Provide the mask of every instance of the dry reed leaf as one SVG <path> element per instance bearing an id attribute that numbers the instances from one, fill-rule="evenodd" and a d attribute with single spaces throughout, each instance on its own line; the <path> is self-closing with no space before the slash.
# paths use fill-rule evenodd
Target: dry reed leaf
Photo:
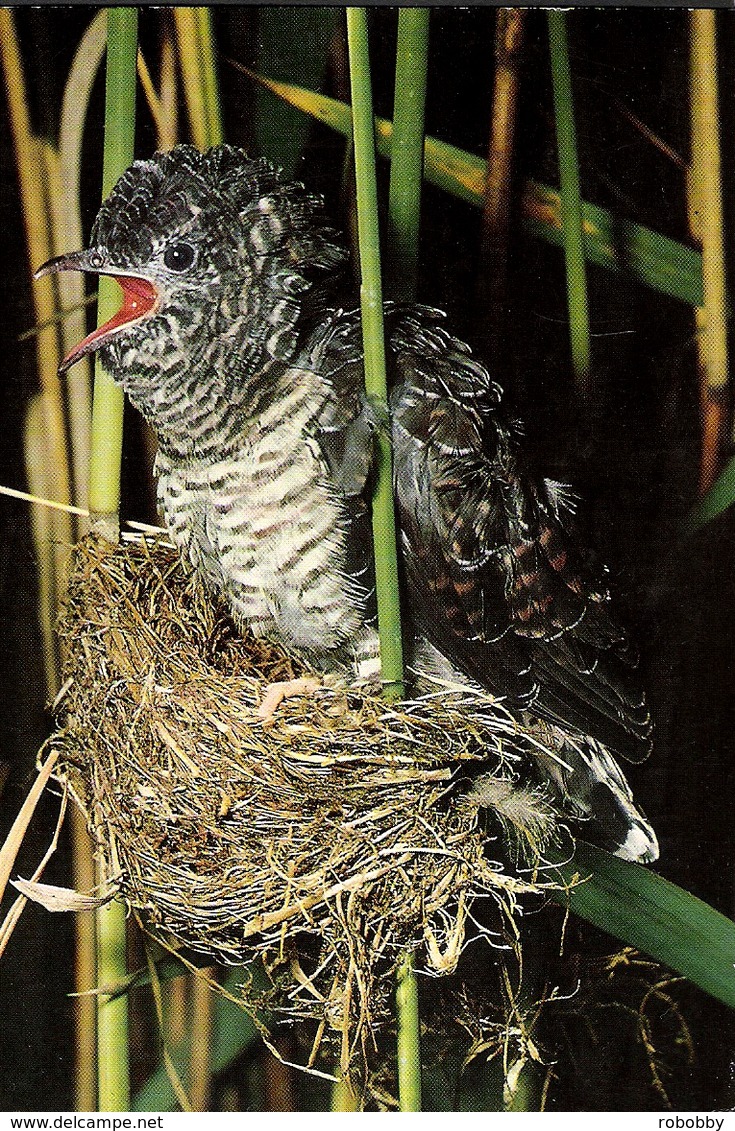
<path id="1" fill-rule="evenodd" d="M 34 790 L 38 790 L 38 796 L 29 807 L 26 824 L 18 826 L 18 817 L 8 838 L 9 841 L 17 825 L 20 830 L 19 848 L 31 817 L 54 767 L 55 759 L 50 757 L 41 769 L 21 811 L 20 817 L 34 795 Z M 0 958 L 4 952 L 27 903 L 26 894 L 21 894 L 11 907 L 0 926 Z M 67 807 L 67 790 L 64 789 L 54 832 L 50 843 L 34 872 L 31 883 L 39 880 L 49 860 L 56 850 Z M 11 869 L 15 856 L 10 864 Z M 3 851 L 7 846 L 7 839 Z"/>
<path id="2" fill-rule="evenodd" d="M 49 912 L 81 911 L 92 911 L 108 902 L 111 896 L 92 896 L 64 886 L 52 885 L 26 880 L 20 878 L 11 882 L 14 887 L 26 898 L 43 906 Z"/>
<path id="3" fill-rule="evenodd" d="M 53 773 L 59 754 L 53 749 L 40 768 L 37 777 L 26 798 L 12 826 L 0 851 L 0 900 L 4 895 L 11 871 L 31 820 L 46 786 Z"/>

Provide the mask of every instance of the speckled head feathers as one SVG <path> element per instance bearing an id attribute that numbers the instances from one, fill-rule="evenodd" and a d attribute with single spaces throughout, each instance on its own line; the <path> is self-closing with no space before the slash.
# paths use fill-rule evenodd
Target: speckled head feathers
<path id="1" fill-rule="evenodd" d="M 158 153 L 151 159 L 136 161 L 122 176 L 103 205 L 93 226 L 91 244 L 125 252 L 126 258 L 142 260 L 148 256 L 153 235 L 176 229 L 202 214 L 221 235 L 246 232 L 255 251 L 264 256 L 279 253 L 295 272 L 310 280 L 325 272 L 341 271 L 348 257 L 339 234 L 327 222 L 320 199 L 308 193 L 302 184 L 285 180 L 281 172 L 262 159 L 252 159 L 235 146 L 221 145 L 203 153 L 191 146 L 181 145 L 170 151 Z"/>
<path id="2" fill-rule="evenodd" d="M 66 368 L 85 355 L 98 350 L 108 373 L 119 383 L 156 430 L 162 447 L 181 452 L 203 447 L 207 433 L 219 442 L 225 432 L 234 441 L 246 416 L 284 368 L 292 364 L 315 316 L 324 315 L 349 256 L 338 233 L 328 223 L 320 200 L 263 160 L 253 160 L 236 147 L 220 145 L 204 153 L 184 145 L 133 164 L 120 178 L 99 212 L 88 249 L 51 259 L 40 273 L 72 269 L 113 276 L 120 284 L 124 301 L 119 311 L 74 348 L 63 363 Z"/>

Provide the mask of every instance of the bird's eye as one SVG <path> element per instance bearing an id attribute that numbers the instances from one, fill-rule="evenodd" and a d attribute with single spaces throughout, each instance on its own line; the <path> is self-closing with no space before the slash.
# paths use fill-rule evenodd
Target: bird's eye
<path id="1" fill-rule="evenodd" d="M 164 255 L 164 264 L 170 270 L 177 272 L 183 272 L 192 266 L 196 256 L 195 249 L 190 245 L 186 243 L 176 243 L 167 248 Z"/>

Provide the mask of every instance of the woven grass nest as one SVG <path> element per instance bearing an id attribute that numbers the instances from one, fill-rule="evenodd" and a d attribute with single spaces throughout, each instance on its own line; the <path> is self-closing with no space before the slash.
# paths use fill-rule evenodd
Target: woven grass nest
<path id="1" fill-rule="evenodd" d="M 283 1009 L 295 1016 L 317 1017 L 322 1031 L 356 1048 L 389 1013 L 392 969 L 407 948 L 418 949 L 418 968 L 439 974 L 453 971 L 464 946 L 473 900 L 492 895 L 511 930 L 519 893 L 544 888 L 543 848 L 558 835 L 559 821 L 540 789 L 511 790 L 528 735 L 491 700 L 448 689 L 394 706 L 354 688 L 325 687 L 308 697 L 286 699 L 267 724 L 255 712 L 267 684 L 303 673 L 304 665 L 274 645 L 237 634 L 224 609 L 216 607 L 169 546 L 151 539 L 114 547 L 90 538 L 75 550 L 67 607 L 59 630 L 66 656 L 67 689 L 59 710 L 60 774 L 81 806 L 113 887 L 155 935 L 232 964 L 263 956 Z"/>

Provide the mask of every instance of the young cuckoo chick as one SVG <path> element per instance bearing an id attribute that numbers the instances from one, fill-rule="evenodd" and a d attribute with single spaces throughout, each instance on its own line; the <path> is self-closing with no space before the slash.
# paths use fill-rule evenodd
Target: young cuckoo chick
<path id="1" fill-rule="evenodd" d="M 320 669 L 368 671 L 377 654 L 368 498 L 376 429 L 388 426 L 364 395 L 359 313 L 336 306 L 335 295 L 348 254 L 314 198 L 268 165 L 226 145 L 201 153 L 184 146 L 133 165 L 121 178 L 95 219 L 89 248 L 51 260 L 38 273 L 73 269 L 115 277 L 124 294 L 120 311 L 71 351 L 61 368 L 98 349 L 107 370 L 153 427 L 160 441 L 156 469 L 161 510 L 172 538 L 212 589 L 225 597 L 237 623 L 299 651 Z M 565 486 L 531 475 L 524 462 L 519 431 L 502 415 L 501 390 L 465 345 L 447 333 L 437 310 L 390 307 L 386 307 L 386 344 L 391 387 L 389 412 L 405 598 L 406 642 L 409 672 L 489 691 L 525 720 L 534 719 L 559 755 L 540 749 L 534 767 L 572 818 L 593 819 L 600 842 L 627 859 L 649 862 L 658 857 L 655 833 L 637 808 L 614 754 L 637 762 L 648 754 L 651 725 L 624 634 L 611 618 L 604 571 L 570 534 L 573 500 Z"/>

